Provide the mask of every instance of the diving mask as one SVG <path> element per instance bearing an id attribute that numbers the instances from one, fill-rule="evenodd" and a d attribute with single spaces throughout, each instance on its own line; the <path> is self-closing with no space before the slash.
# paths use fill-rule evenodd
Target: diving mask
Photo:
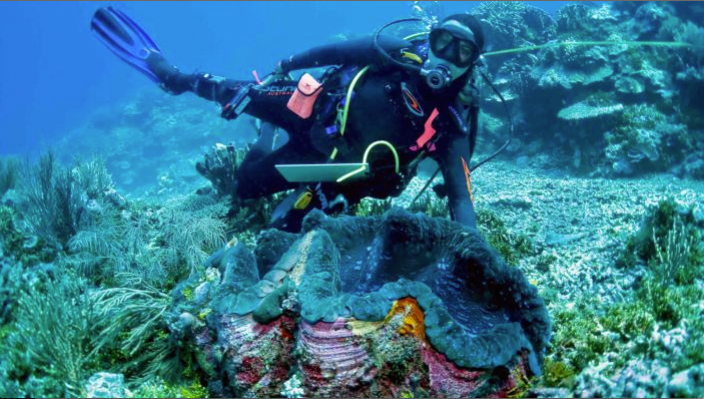
<path id="1" fill-rule="evenodd" d="M 479 55 L 479 50 L 475 42 L 474 35 L 470 29 L 456 21 L 451 20 L 432 30 L 429 37 L 430 51 L 428 58 L 421 71 L 421 75 L 425 77 L 427 85 L 435 90 L 442 90 L 466 72 L 477 59 Z"/>
<path id="2" fill-rule="evenodd" d="M 434 55 L 451 63 L 461 68 L 466 67 L 470 67 L 476 60 L 479 54 L 479 50 L 472 30 L 456 21 L 451 20 L 444 23 L 430 32 L 429 39 L 430 49 Z"/>

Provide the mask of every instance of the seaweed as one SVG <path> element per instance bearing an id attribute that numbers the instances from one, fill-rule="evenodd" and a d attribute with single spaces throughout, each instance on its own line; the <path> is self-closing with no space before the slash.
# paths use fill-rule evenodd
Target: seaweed
<path id="1" fill-rule="evenodd" d="M 89 294 L 86 280 L 79 277 L 66 270 L 55 268 L 51 275 L 45 274 L 39 275 L 40 279 L 29 289 L 18 291 L 19 298 L 14 316 L 16 320 L 3 345 L 6 350 L 2 358 L 8 364 L 2 364 L 8 378 L 1 390 L 17 390 L 25 395 L 42 397 L 49 396 L 59 397 L 84 396 L 82 384 L 89 374 L 89 370 L 96 365 L 97 357 L 92 351 L 91 338 L 98 318 L 95 302 Z"/>
<path id="2" fill-rule="evenodd" d="M 106 205 L 101 213 L 93 219 L 91 223 L 76 233 L 68 243 L 69 254 L 68 261 L 83 273 L 97 281 L 120 287 L 119 276 L 123 273 L 137 274 L 149 284 L 159 287 L 172 287 L 178 281 L 200 271 L 207 257 L 224 243 L 226 205 L 213 197 L 194 194 L 190 196 L 176 198 L 164 205 L 155 204 L 156 210 L 149 206 L 130 204 L 124 209 Z"/>
<path id="3" fill-rule="evenodd" d="M 112 186 L 112 181 L 101 158 L 93 158 L 85 162 L 77 160 L 69 167 L 60 166 L 52 152 L 42 155 L 37 164 L 26 163 L 23 168 L 24 172 L 20 184 L 20 193 L 22 200 L 23 214 L 33 233 L 61 250 L 68 242 L 90 219 L 90 209 Z"/>
<path id="4" fill-rule="evenodd" d="M 624 248 L 619 255 L 617 266 L 630 268 L 641 262 L 647 264 L 657 273 L 667 280 L 676 279 L 683 281 L 691 280 L 692 272 L 697 270 L 704 260 L 704 251 L 700 244 L 702 235 L 701 230 L 697 225 L 694 215 L 694 208 L 686 209 L 681 209 L 673 198 L 666 198 L 650 209 L 637 232 L 627 238 Z"/>
<path id="5" fill-rule="evenodd" d="M 126 285 L 122 287 L 103 289 L 93 293 L 92 298 L 99 307 L 100 321 L 97 325 L 100 333 L 93 338 L 93 355 L 103 352 L 109 353 L 114 360 L 108 359 L 118 367 L 120 371 L 143 381 L 159 377 L 173 382 L 179 378 L 184 368 L 179 359 L 177 342 L 168 334 L 167 311 L 171 306 L 171 297 L 144 282 L 137 277 L 131 280 L 125 280 Z"/>
<path id="6" fill-rule="evenodd" d="M 524 257 L 535 252 L 533 241 L 525 233 L 515 234 L 510 232 L 503 221 L 497 213 L 489 209 L 477 209 L 477 224 L 479 229 L 484 235 L 488 242 L 502 257 L 509 265 L 516 265 Z"/>

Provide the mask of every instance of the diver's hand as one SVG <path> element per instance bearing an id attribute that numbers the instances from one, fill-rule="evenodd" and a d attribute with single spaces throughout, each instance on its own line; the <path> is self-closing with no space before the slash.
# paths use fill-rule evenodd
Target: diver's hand
<path id="1" fill-rule="evenodd" d="M 210 151 L 204 155 L 204 160 L 196 163 L 196 170 L 203 176 L 211 182 L 218 192 L 224 195 L 234 195 L 237 187 L 237 180 L 236 176 L 237 170 L 237 152 L 232 142 L 227 145 L 219 143 L 213 145 Z"/>
<path id="2" fill-rule="evenodd" d="M 260 85 L 263 87 L 268 85 L 274 82 L 284 80 L 291 80 L 291 77 L 288 72 L 284 70 L 282 66 L 282 62 L 278 62 L 273 72 L 264 79 Z"/>

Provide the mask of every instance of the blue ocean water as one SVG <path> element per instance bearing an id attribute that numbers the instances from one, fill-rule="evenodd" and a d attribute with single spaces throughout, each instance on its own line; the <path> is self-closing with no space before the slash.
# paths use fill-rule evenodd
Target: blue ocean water
<path id="1" fill-rule="evenodd" d="M 453 2 L 0 2 L 0 397 L 107 397 L 159 397 L 298 397 L 302 395 L 452 397 L 504 394 L 516 397 L 704 397 L 704 182 L 704 2 L 526 2 Z M 433 125 L 410 91 L 397 90 L 397 98 L 361 94 L 388 71 L 372 69 L 350 92 L 372 104 L 351 112 L 356 133 L 399 132 L 407 136 L 389 146 L 399 168 L 396 147 L 409 154 L 403 139 L 437 138 L 420 153 L 439 161 L 418 165 L 417 179 L 396 184 L 416 170 L 395 171 L 370 160 L 372 179 L 359 186 L 323 187 L 267 197 L 260 193 L 276 185 L 270 169 L 241 160 L 258 132 L 257 150 L 276 149 L 280 132 L 247 114 L 230 121 L 219 117 L 221 106 L 189 93 L 173 97 L 114 56 L 88 29 L 95 10 L 112 5 L 134 18 L 158 42 L 168 61 L 188 73 L 196 70 L 251 81 L 253 69 L 264 75 L 281 59 L 318 45 L 371 33 L 389 21 L 412 16 L 445 15 L 474 10 L 487 36 L 485 57 L 474 71 L 489 77 L 463 82 L 463 105 L 482 105 L 471 130 L 451 105 L 433 103 L 454 116 L 450 132 L 478 132 L 475 153 L 466 158 L 452 149 L 463 142 L 447 136 L 447 124 Z M 383 123 L 400 98 L 421 123 L 399 130 Z M 303 241 L 269 226 L 300 230 L 294 222 L 274 223 L 281 208 L 293 219 L 314 208 L 324 209 L 305 220 Z M 337 122 L 289 132 L 339 132 L 349 111 L 321 114 Z M 374 194 L 408 183 L 399 197 L 356 200 L 357 193 Z M 285 93 L 277 83 L 263 90 L 270 96 Z M 396 87 L 416 81 L 409 73 Z M 341 109 L 338 98 L 322 105 Z M 447 181 L 433 181 L 433 168 Z M 330 78 L 325 88 L 341 89 Z M 326 174 L 331 169 L 307 164 Z"/>
<path id="2" fill-rule="evenodd" d="M 118 60 L 89 31 L 90 20 L 96 9 L 111 4 L 123 10 L 146 28 L 173 64 L 185 71 L 200 69 L 235 78 L 249 78 L 252 69 L 266 73 L 283 57 L 315 45 L 326 43 L 335 35 L 370 33 L 386 22 L 411 15 L 413 2 L 286 2 L 0 2 L 0 154 L 35 155 L 80 125 L 93 110 L 133 96 L 152 83 Z M 447 2 L 439 5 L 445 14 L 467 11 L 477 6 L 480 2 Z M 567 2 L 527 2 L 551 13 Z M 431 2 L 416 2 L 422 7 Z"/>

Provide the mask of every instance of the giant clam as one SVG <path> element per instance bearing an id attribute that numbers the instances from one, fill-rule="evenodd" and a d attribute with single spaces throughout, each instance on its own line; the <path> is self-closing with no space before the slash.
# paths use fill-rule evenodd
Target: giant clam
<path id="1" fill-rule="evenodd" d="M 254 254 L 240 244 L 225 248 L 208 260 L 206 278 L 192 277 L 174 289 L 175 313 L 182 314 L 184 336 L 196 349 L 198 362 L 208 376 L 210 394 L 224 396 L 285 396 L 294 379 L 305 396 L 341 397 L 408 396 L 458 397 L 518 395 L 532 375 L 539 374 L 543 351 L 549 338 L 550 321 L 542 300 L 518 269 L 506 265 L 479 234 L 450 221 L 394 209 L 379 217 L 329 217 L 316 210 L 306 217 L 301 234 L 267 230 L 260 235 Z"/>

